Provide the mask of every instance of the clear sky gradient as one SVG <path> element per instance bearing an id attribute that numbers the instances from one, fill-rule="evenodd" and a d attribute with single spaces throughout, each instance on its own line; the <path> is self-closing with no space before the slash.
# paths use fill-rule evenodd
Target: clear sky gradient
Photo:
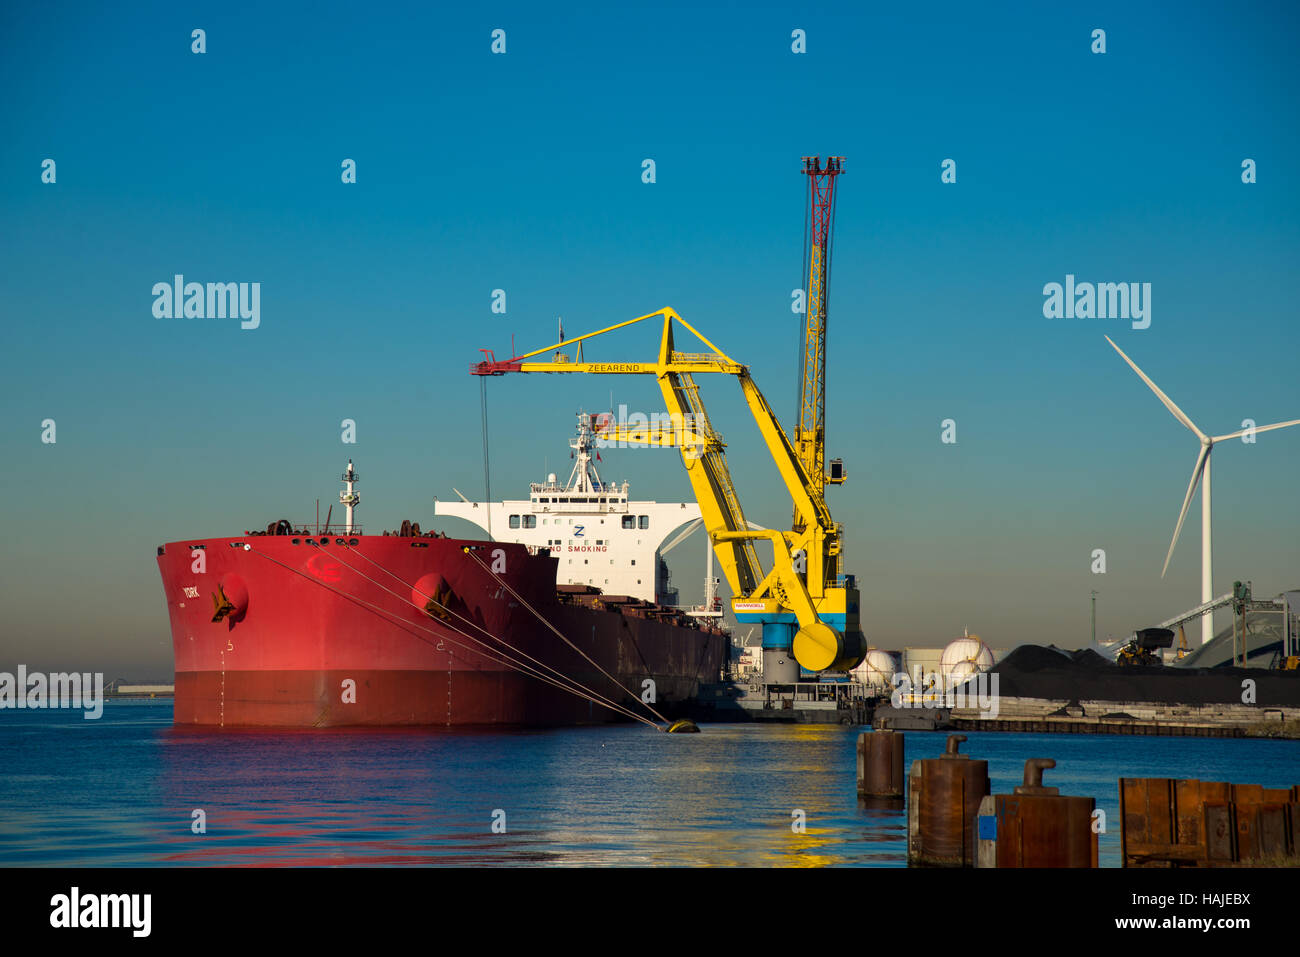
<path id="1" fill-rule="evenodd" d="M 156 5 L 6 5 L 0 13 L 0 372 L 0 445 L 5 538 L 0 568 L 0 664 L 169 676 L 172 652 L 154 550 L 159 543 L 310 519 L 336 497 L 349 456 L 362 476 L 360 520 L 376 532 L 408 518 L 433 526 L 432 497 L 483 493 L 476 350 L 549 345 L 558 314 L 572 335 L 670 305 L 744 363 L 788 425 L 794 417 L 799 323 L 789 299 L 801 276 L 805 154 L 843 154 L 830 300 L 828 454 L 844 458 L 850 481 L 828 494 L 863 592 L 863 628 L 878 647 L 940 646 L 967 626 L 995 645 L 1087 642 L 1090 589 L 1099 589 L 1099 636 L 1145 627 L 1199 601 L 1200 503 L 1194 503 L 1166 579 L 1159 573 L 1198 446 L 1102 339 L 1108 333 L 1211 435 L 1300 416 L 1295 282 L 1300 273 L 1298 8 L 1294 4 L 728 5 Z M 1266 595 L 1300 584 L 1300 427 L 1218 447 L 1213 455 L 1216 591 L 1242 577 Z M 515 375 L 490 381 L 493 495 L 518 497 L 548 469 L 565 472 L 573 412 L 622 404 L 647 413 L 661 408 L 650 380 Z M 769 526 L 789 522 L 789 503 L 732 381 L 703 383 L 750 518 Z M 236 320 L 155 319 L 151 288 L 178 273 L 195 282 L 261 282 L 261 328 L 244 332 Z M 1042 287 L 1071 273 L 1080 281 L 1152 283 L 1150 329 L 1111 319 L 1044 319 Z M 691 495 L 674 453 L 632 449 L 602 456 L 606 479 L 631 479 L 634 495 L 669 500 Z M 672 554 L 684 601 L 699 600 L 703 545 L 698 538 Z M 652 336 L 631 332 L 588 349 L 588 356 L 632 361 L 652 356 Z M 357 420 L 357 444 L 340 443 L 342 419 Z M 1107 550 L 1107 574 L 1090 573 L 1092 549 Z M 506 30 L 507 54 L 490 53 L 492 29 Z M 43 419 L 57 421 L 57 444 L 40 443 Z M 207 53 L 191 53 L 192 29 L 206 29 Z M 957 444 L 939 442 L 945 418 L 957 421 Z M 1258 183 L 1241 183 L 1243 159 L 1257 161 Z M 495 288 L 507 291 L 507 315 L 490 312 Z M 344 158 L 357 161 L 357 183 L 339 181 Z M 40 182 L 45 158 L 57 161 L 57 183 Z M 807 53 L 791 52 L 792 30 L 806 30 Z M 1106 30 L 1106 54 L 1091 53 L 1093 29 Z M 957 183 L 939 181 L 946 158 L 957 161 Z M 641 182 L 645 158 L 656 161 L 656 183 Z"/>

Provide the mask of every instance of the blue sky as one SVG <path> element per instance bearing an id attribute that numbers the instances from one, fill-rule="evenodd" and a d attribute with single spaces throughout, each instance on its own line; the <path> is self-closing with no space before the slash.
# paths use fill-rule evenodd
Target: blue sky
<path id="1" fill-rule="evenodd" d="M 1103 341 L 1108 333 L 1209 433 L 1300 416 L 1294 285 L 1299 259 L 1297 8 L 1286 4 L 830 6 L 359 6 L 318 4 L 8 7 L 0 13 L 0 313 L 4 321 L 0 430 L 7 540 L 0 570 L 4 661 L 169 674 L 170 642 L 153 552 L 159 542 L 310 518 L 351 455 L 363 477 L 361 519 L 376 529 L 432 519 L 432 496 L 482 492 L 478 382 L 465 373 L 482 346 L 501 354 L 551 343 L 557 314 L 573 334 L 671 305 L 751 370 L 784 421 L 794 418 L 799 318 L 789 312 L 790 290 L 802 284 L 803 154 L 843 154 L 829 314 L 828 454 L 844 458 L 851 480 L 828 494 L 862 587 L 868 638 L 883 647 L 937 646 L 968 626 L 998 646 L 1087 640 L 1090 589 L 1099 588 L 1099 633 L 1126 633 L 1194 604 L 1199 595 L 1199 510 L 1194 507 L 1165 580 L 1159 574 L 1197 445 Z M 1300 583 L 1300 427 L 1215 450 L 1216 590 L 1244 577 L 1268 594 Z M 493 493 L 513 495 L 562 461 L 576 408 L 660 408 L 649 380 L 522 376 L 490 381 Z M 704 383 L 749 515 L 767 525 L 788 519 L 788 504 L 733 382 Z M 244 332 L 234 320 L 156 320 L 150 288 L 179 272 L 192 280 L 261 282 L 261 327 Z M 1121 321 L 1044 319 L 1042 287 L 1070 273 L 1080 280 L 1152 283 L 1152 326 L 1137 332 Z M 691 494 L 673 454 L 637 449 L 606 456 L 606 477 L 634 479 L 634 493 L 666 500 Z M 702 544 L 673 553 L 684 599 L 698 597 Z M 622 360 L 649 356 L 649 338 L 630 333 L 588 352 Z M 358 421 L 357 445 L 340 444 L 341 419 Z M 1107 549 L 1107 575 L 1089 572 L 1091 549 Z M 957 420 L 957 445 L 939 443 L 942 419 Z M 57 420 L 57 444 L 40 444 L 42 419 Z M 494 288 L 507 290 L 507 315 L 489 311 Z M 490 53 L 492 29 L 506 30 L 507 54 Z M 357 183 L 340 183 L 342 159 L 357 161 Z M 1241 183 L 1242 159 L 1257 161 L 1258 183 Z M 192 29 L 206 29 L 207 53 L 191 54 Z M 1107 53 L 1090 53 L 1092 29 L 1106 30 Z M 945 158 L 957 161 L 957 183 L 939 182 Z M 43 159 L 57 161 L 57 183 L 41 183 Z M 806 30 L 807 53 L 791 53 L 793 29 Z M 643 159 L 655 159 L 656 183 L 641 182 Z"/>

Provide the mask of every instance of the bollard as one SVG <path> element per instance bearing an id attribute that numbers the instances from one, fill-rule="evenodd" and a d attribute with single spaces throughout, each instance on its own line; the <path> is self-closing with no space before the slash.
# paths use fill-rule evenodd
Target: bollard
<path id="1" fill-rule="evenodd" d="M 860 734 L 857 743 L 857 785 L 859 796 L 901 798 L 904 793 L 906 781 L 904 774 L 904 735 L 893 731 L 871 731 Z"/>
<path id="2" fill-rule="evenodd" d="M 1042 785 L 1042 771 L 1057 766 L 1053 759 L 1034 758 L 1026 761 L 1023 785 L 1015 787 L 1014 794 L 989 796 L 982 801 L 979 812 L 979 837 L 978 866 L 1005 868 L 1096 868 L 1098 864 L 1098 838 L 1092 827 L 1096 799 L 1089 797 L 1061 796 L 1058 788 Z"/>
<path id="3" fill-rule="evenodd" d="M 976 837 L 977 821 L 981 799 L 989 793 L 988 764 L 983 760 L 974 760 L 959 751 L 959 745 L 967 739 L 965 735 L 955 734 L 948 737 L 945 753 L 940 758 L 921 760 L 913 763 L 912 793 L 909 805 L 909 863 L 925 866 L 970 867 L 975 865 L 977 846 Z"/>

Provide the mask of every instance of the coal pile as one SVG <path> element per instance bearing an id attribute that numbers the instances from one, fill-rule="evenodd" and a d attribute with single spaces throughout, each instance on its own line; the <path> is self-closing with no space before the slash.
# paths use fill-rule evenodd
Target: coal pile
<path id="1" fill-rule="evenodd" d="M 1172 668 L 1161 666 L 1118 666 L 1089 649 L 1069 651 L 1050 646 L 1024 645 L 1013 650 L 989 671 L 998 675 L 998 692 L 1000 696 L 1066 700 L 1071 701 L 1145 702 L 1188 705 L 1243 704 L 1243 679 L 1255 681 L 1255 703 L 1259 708 L 1300 706 L 1300 673 L 1236 668 Z M 973 683 L 967 686 L 967 694 L 974 694 L 978 687 Z M 991 690 L 986 683 L 985 694 Z"/>

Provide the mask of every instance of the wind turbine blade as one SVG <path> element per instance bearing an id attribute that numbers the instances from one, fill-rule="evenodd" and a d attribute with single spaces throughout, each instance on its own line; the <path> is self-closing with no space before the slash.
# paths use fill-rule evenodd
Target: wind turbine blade
<path id="1" fill-rule="evenodd" d="M 1227 435 L 1214 437 L 1213 441 L 1217 442 L 1239 437 L 1251 431 L 1255 433 L 1278 429 L 1300 424 L 1300 419 L 1286 422 L 1277 423 L 1251 429 L 1244 429 Z"/>
<path id="2" fill-rule="evenodd" d="M 1106 339 L 1125 361 L 1148 386 L 1177 419 L 1201 439 L 1208 438 L 1190 419 L 1112 340 L 1106 335 Z"/>
<path id="3" fill-rule="evenodd" d="M 1160 577 L 1164 577 L 1168 567 L 1192 499 L 1212 448 L 1210 445 L 1203 445 L 1195 465 L 1164 565 Z"/>
<path id="4" fill-rule="evenodd" d="M 668 545 L 660 549 L 660 555 L 666 554 L 701 527 L 703 523 L 703 519 L 695 519 L 688 524 L 681 533 L 676 536 Z"/>

